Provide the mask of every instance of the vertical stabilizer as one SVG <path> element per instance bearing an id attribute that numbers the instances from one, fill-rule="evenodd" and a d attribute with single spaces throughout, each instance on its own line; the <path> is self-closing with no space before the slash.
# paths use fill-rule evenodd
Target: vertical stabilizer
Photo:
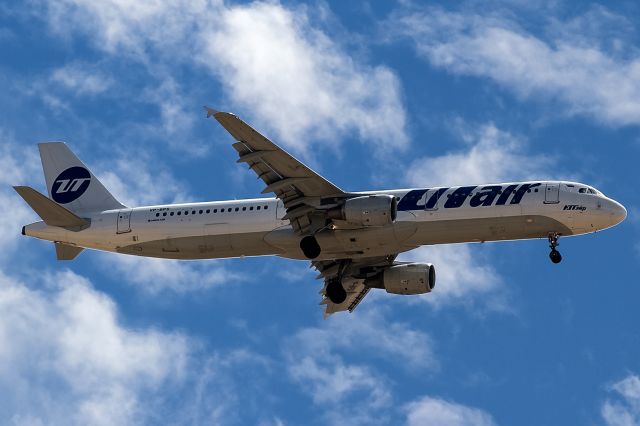
<path id="1" fill-rule="evenodd" d="M 38 144 L 48 191 L 51 199 L 73 212 L 94 212 L 106 210 L 124 208 L 125 206 L 115 199 L 97 178 L 92 173 L 63 142 L 49 142 Z"/>

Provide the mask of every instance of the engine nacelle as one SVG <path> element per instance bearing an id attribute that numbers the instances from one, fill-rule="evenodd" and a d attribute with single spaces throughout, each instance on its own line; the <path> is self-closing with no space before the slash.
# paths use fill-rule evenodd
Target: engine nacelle
<path id="1" fill-rule="evenodd" d="M 431 292 L 435 285 L 436 278 L 435 271 L 435 267 L 431 264 L 412 263 L 410 264 L 397 265 L 388 268 L 378 275 L 372 278 L 365 280 L 365 286 L 376 288 L 384 288 L 388 293 L 408 295 L 421 294 Z"/>
<path id="2" fill-rule="evenodd" d="M 369 195 L 347 199 L 342 206 L 329 210 L 329 217 L 333 219 L 346 221 L 354 225 L 370 227 L 384 226 L 394 222 L 397 215 L 397 201 L 395 197 L 391 195 Z"/>

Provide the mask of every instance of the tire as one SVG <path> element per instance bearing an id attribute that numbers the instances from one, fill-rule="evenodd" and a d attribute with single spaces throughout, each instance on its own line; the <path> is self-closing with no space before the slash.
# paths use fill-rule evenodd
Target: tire
<path id="1" fill-rule="evenodd" d="M 300 247 L 304 255 L 309 259 L 314 259 L 318 257 L 321 253 L 321 249 L 315 237 L 313 236 L 306 236 L 300 240 Z"/>
<path id="2" fill-rule="evenodd" d="M 556 264 L 560 263 L 562 259 L 562 257 L 559 251 L 553 249 L 549 255 L 550 258 L 553 263 Z"/>
<path id="3" fill-rule="evenodd" d="M 344 302 L 347 297 L 347 293 L 344 288 L 341 282 L 337 280 L 332 280 L 328 282 L 326 289 L 326 295 L 332 302 L 336 304 L 340 304 Z"/>

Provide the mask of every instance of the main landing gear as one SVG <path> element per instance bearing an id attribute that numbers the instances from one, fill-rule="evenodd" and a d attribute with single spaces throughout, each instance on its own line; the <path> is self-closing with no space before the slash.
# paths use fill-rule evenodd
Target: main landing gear
<path id="1" fill-rule="evenodd" d="M 549 256 L 551 260 L 554 264 L 560 263 L 562 259 L 562 257 L 560 253 L 556 248 L 559 244 L 558 245 L 559 234 L 557 233 L 550 233 L 548 237 L 549 245 L 551 249 Z"/>
<path id="2" fill-rule="evenodd" d="M 304 255 L 309 259 L 314 259 L 318 257 L 321 253 L 321 249 L 316 239 L 313 235 L 308 235 L 301 239 L 300 243 L 300 247 Z"/>
<path id="3" fill-rule="evenodd" d="M 326 288 L 325 292 L 327 297 L 334 303 L 339 304 L 343 303 L 346 299 L 347 293 L 342 284 L 341 279 L 337 278 L 336 279 L 332 279 L 327 282 Z"/>

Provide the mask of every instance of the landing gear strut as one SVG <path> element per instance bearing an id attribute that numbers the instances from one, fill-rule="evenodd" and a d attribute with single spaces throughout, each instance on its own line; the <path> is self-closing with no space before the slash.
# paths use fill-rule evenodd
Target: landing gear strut
<path id="1" fill-rule="evenodd" d="M 548 237 L 549 245 L 551 251 L 549 255 L 551 261 L 555 264 L 560 263 L 562 259 L 560 252 L 555 248 L 559 245 L 558 241 L 559 237 L 559 233 L 550 233 Z"/>

